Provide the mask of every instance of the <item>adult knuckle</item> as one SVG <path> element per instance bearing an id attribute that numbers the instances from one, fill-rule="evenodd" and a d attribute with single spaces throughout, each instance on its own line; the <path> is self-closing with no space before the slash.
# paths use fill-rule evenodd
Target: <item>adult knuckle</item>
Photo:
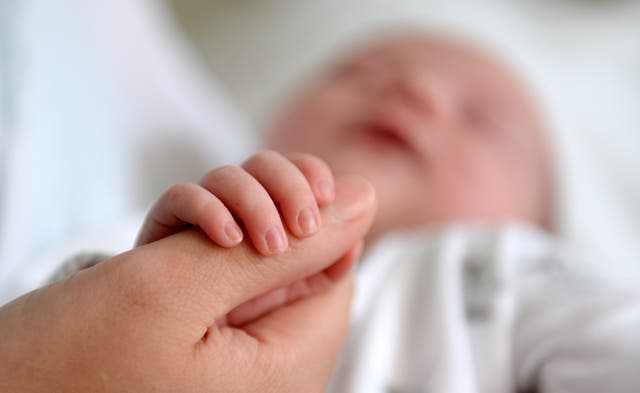
<path id="1" fill-rule="evenodd" d="M 165 309 L 171 300 L 169 296 L 170 290 L 173 286 L 172 282 L 177 275 L 178 264 L 174 263 L 174 259 L 169 252 L 165 258 L 154 260 L 152 265 L 148 266 L 141 264 L 129 264 L 121 276 L 119 293 L 123 295 L 125 304 L 137 314 L 144 314 L 155 313 Z"/>
<path id="2" fill-rule="evenodd" d="M 121 287 L 121 292 L 124 296 L 125 304 L 131 309 L 135 310 L 136 314 L 141 312 L 146 313 L 158 308 L 161 293 L 155 280 L 157 280 L 159 276 L 151 276 L 136 274 L 131 274 L 123 284 L 127 284 Z"/>

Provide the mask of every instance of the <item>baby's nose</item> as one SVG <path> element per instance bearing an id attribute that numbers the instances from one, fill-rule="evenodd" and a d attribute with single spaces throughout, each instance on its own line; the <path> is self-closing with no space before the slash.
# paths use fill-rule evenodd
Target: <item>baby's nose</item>
<path id="1" fill-rule="evenodd" d="M 453 114 L 453 100 L 451 88 L 442 77 L 433 71 L 427 70 L 422 67 L 413 67 L 404 70 L 398 77 L 398 88 L 404 98 L 423 116 L 429 117 L 432 121 L 445 121 L 450 119 Z"/>

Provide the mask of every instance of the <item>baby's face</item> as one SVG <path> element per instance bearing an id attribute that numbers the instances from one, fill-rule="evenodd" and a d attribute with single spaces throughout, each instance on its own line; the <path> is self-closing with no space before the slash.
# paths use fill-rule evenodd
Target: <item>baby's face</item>
<path id="1" fill-rule="evenodd" d="M 391 229 L 462 220 L 498 221 L 508 219 L 517 219 L 541 223 L 546 187 L 543 170 L 545 166 L 539 121 L 525 91 L 506 69 L 489 58 L 459 43 L 432 38 L 406 36 L 380 43 L 342 60 L 302 92 L 275 122 L 268 144 L 273 148 L 284 151 L 302 151 L 315 154 L 327 161 L 336 174 L 358 174 L 371 181 L 379 194 L 379 217 L 373 228 L 374 236 Z"/>

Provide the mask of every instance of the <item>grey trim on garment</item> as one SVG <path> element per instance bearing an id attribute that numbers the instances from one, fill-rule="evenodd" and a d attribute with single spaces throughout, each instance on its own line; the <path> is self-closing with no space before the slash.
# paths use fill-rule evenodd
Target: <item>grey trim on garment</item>
<path id="1" fill-rule="evenodd" d="M 112 257 L 112 255 L 101 253 L 82 253 L 73 256 L 65 260 L 61 266 L 53 273 L 47 281 L 48 284 L 61 280 L 80 271 L 94 266 Z"/>

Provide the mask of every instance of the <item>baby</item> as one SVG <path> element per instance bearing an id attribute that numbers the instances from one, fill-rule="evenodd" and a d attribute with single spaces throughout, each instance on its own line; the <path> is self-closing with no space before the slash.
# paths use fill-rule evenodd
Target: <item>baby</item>
<path id="1" fill-rule="evenodd" d="M 373 239 L 397 229 L 464 221 L 499 222 L 518 219 L 545 228 L 549 223 L 549 173 L 541 120 L 525 88 L 504 66 L 465 43 L 439 37 L 403 34 L 374 43 L 343 59 L 323 73 L 292 102 L 275 121 L 266 145 L 275 150 L 258 153 L 240 166 L 228 166 L 211 171 L 197 184 L 177 184 L 164 194 L 150 212 L 136 243 L 140 245 L 168 236 L 188 224 L 199 226 L 218 245 L 230 248 L 243 240 L 243 232 L 235 218 L 239 220 L 257 250 L 266 255 L 281 253 L 287 246 L 286 230 L 296 237 L 311 236 L 320 225 L 318 207 L 330 203 L 333 197 L 333 176 L 360 175 L 373 184 L 379 198 L 379 212 L 368 239 Z"/>
<path id="2" fill-rule="evenodd" d="M 318 206 L 330 203 L 333 193 L 333 175 L 360 175 L 373 184 L 379 199 L 379 213 L 370 234 L 372 239 L 396 229 L 463 221 L 501 222 L 507 220 L 521 220 L 544 228 L 550 225 L 550 174 L 541 120 L 527 91 L 508 69 L 488 56 L 462 42 L 420 35 L 402 35 L 378 42 L 343 59 L 322 74 L 293 101 L 276 120 L 266 146 L 286 155 L 270 151 L 257 154 L 240 167 L 229 166 L 209 172 L 199 185 L 177 184 L 161 198 L 149 215 L 137 243 L 141 244 L 159 239 L 189 224 L 200 226 L 218 245 L 230 247 L 239 243 L 243 235 L 233 216 L 241 220 L 256 249 L 266 255 L 280 252 L 286 248 L 285 228 L 296 237 L 311 236 L 319 225 Z"/>
<path id="3" fill-rule="evenodd" d="M 639 349 L 623 353 L 621 342 L 608 342 L 622 327 L 601 337 L 595 326 L 604 326 L 622 306 L 604 285 L 587 286 L 587 293 L 603 293 L 601 309 L 587 308 L 574 289 L 584 290 L 583 282 L 566 273 L 559 281 L 557 271 L 570 271 L 569 266 L 555 262 L 555 249 L 543 233 L 530 228 L 551 229 L 552 180 L 543 122 L 526 88 L 509 69 L 485 53 L 461 41 L 422 34 L 401 34 L 375 42 L 346 56 L 320 74 L 292 100 L 274 122 L 266 143 L 269 150 L 256 154 L 240 166 L 226 166 L 207 173 L 198 184 L 177 184 L 162 196 L 149 213 L 136 245 L 155 241 L 191 225 L 199 226 L 215 244 L 231 248 L 248 236 L 258 253 L 275 255 L 287 249 L 287 234 L 300 238 L 311 236 L 321 227 L 319 208 L 333 202 L 335 182 L 344 176 L 358 175 L 372 184 L 378 195 L 378 214 L 367 239 L 368 245 L 398 230 L 429 228 L 395 252 L 384 254 L 386 261 L 368 261 L 361 274 L 373 289 L 356 301 L 364 311 L 354 316 L 359 319 L 330 388 L 336 391 L 441 391 L 452 392 L 537 390 L 547 392 L 574 391 L 631 391 Z M 361 246 L 355 244 L 351 254 L 320 275 L 267 295 L 231 312 L 221 324 L 242 324 L 278 306 L 317 291 L 349 270 Z M 501 228 L 508 222 L 525 223 L 525 227 L 506 236 L 501 231 L 463 231 L 452 235 L 447 228 L 456 223 L 482 223 L 483 228 Z M 640 324 L 638 315 L 623 324 L 625 331 Z M 386 263 L 394 268 L 380 268 L 377 281 L 371 270 Z"/>

